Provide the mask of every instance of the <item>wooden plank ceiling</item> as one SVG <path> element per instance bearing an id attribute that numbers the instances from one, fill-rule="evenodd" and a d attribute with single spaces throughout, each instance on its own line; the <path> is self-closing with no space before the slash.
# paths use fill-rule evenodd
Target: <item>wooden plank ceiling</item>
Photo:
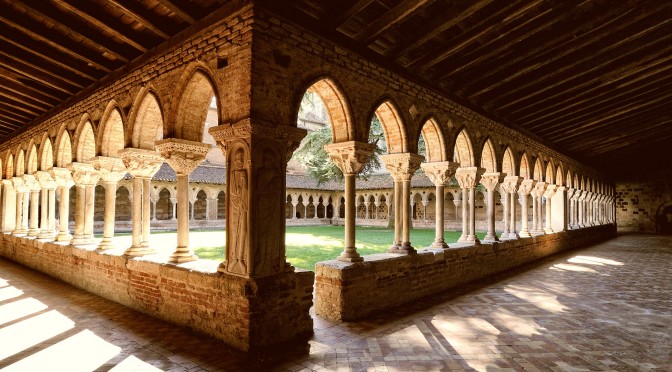
<path id="1" fill-rule="evenodd" d="M 672 2 L 656 0 L 607 1 L 547 0 L 258 0 L 274 12 L 432 88 L 485 115 L 534 136 L 556 149 L 614 175 L 628 165 L 662 164 L 654 160 L 666 155 L 669 164 L 672 136 Z M 227 0 L 0 0 L 0 137 L 5 137 L 35 120 L 61 102 L 168 39 L 222 5 Z"/>
<path id="2" fill-rule="evenodd" d="M 544 0 L 290 0 L 279 3 L 268 0 L 266 5 L 278 13 L 379 61 L 434 88 L 491 118 L 534 135 L 553 148 L 614 175 L 635 165 L 639 168 L 653 163 L 657 168 L 666 162 L 655 161 L 666 154 L 667 163 L 671 163 L 672 133 L 672 1 Z"/>

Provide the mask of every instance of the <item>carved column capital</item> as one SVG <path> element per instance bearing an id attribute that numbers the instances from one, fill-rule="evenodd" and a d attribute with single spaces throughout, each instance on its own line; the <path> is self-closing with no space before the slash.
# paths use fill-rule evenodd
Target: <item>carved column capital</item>
<path id="1" fill-rule="evenodd" d="M 119 157 L 121 158 L 126 167 L 128 172 L 134 177 L 145 178 L 152 178 L 163 164 L 163 157 L 161 157 L 160 153 L 156 151 L 133 148 L 126 148 L 118 152 Z"/>
<path id="2" fill-rule="evenodd" d="M 458 183 L 462 189 L 466 189 L 475 188 L 478 183 L 485 170 L 484 168 L 474 167 L 461 167 L 456 170 L 455 177 L 457 179 Z"/>
<path id="3" fill-rule="evenodd" d="M 31 174 L 25 174 L 22 176 L 24 183 L 24 192 L 31 191 L 39 191 L 40 189 L 40 185 L 35 176 Z"/>
<path id="4" fill-rule="evenodd" d="M 100 178 L 100 174 L 96 171 L 93 165 L 89 163 L 73 162 L 70 166 L 72 173 L 72 177 L 76 184 L 89 186 L 92 185 L 96 185 Z"/>
<path id="5" fill-rule="evenodd" d="M 570 199 L 571 199 L 576 196 L 575 195 L 577 190 L 573 188 L 569 187 L 568 189 L 567 187 L 567 198 Z"/>
<path id="6" fill-rule="evenodd" d="M 516 193 L 520 184 L 521 180 L 522 182 L 522 177 L 518 176 L 506 176 L 502 182 L 501 185 L 502 190 L 503 190 L 507 193 Z"/>
<path id="7" fill-rule="evenodd" d="M 15 191 L 20 193 L 29 191 L 29 187 L 25 184 L 23 177 L 19 176 L 17 177 L 13 177 L 11 181 L 12 181 L 13 189 L 14 187 Z"/>
<path id="8" fill-rule="evenodd" d="M 455 162 L 444 161 L 446 162 L 439 162 L 423 163 L 420 165 L 423 170 L 428 178 L 432 181 L 435 186 L 445 186 L 454 175 L 456 170 L 459 168 L 460 164 Z"/>
<path id="9" fill-rule="evenodd" d="M 57 185 L 54 179 L 50 173 L 51 172 L 45 171 L 40 171 L 36 172 L 36 178 L 40 185 L 42 189 L 48 190 L 55 189 Z"/>
<path id="10" fill-rule="evenodd" d="M 532 193 L 534 196 L 539 197 L 543 196 L 548 186 L 548 184 L 546 183 L 538 180 L 534 187 Z"/>
<path id="11" fill-rule="evenodd" d="M 99 156 L 90 160 L 90 162 L 94 167 L 95 170 L 99 172 L 100 178 L 104 183 L 116 183 L 122 179 L 127 172 L 126 167 L 123 162 L 120 158 Z"/>
<path id="12" fill-rule="evenodd" d="M 204 161 L 207 154 L 212 147 L 211 145 L 199 142 L 191 141 L 180 139 L 171 138 L 155 142 L 155 147 L 160 153 L 166 161 L 175 171 L 179 175 L 189 175 L 199 165 Z"/>
<path id="13" fill-rule="evenodd" d="M 50 173 L 55 181 L 57 186 L 60 187 L 70 188 L 74 185 L 74 181 L 73 181 L 71 172 L 68 168 L 64 168 L 55 167 L 50 170 Z"/>
<path id="14" fill-rule="evenodd" d="M 299 128 L 281 125 L 253 124 L 249 118 L 233 123 L 225 123 L 215 127 L 210 128 L 209 132 L 226 157 L 229 146 L 240 141 L 246 142 L 249 147 L 251 140 L 273 140 L 283 142 L 285 146 L 285 156 L 287 160 L 291 157 L 292 153 L 297 149 L 301 141 L 306 135 L 307 131 L 303 129 Z"/>
<path id="15" fill-rule="evenodd" d="M 558 189 L 559 188 L 555 185 L 550 184 L 548 185 L 547 185 L 546 189 L 542 196 L 543 196 L 547 199 L 551 199 Z"/>
<path id="16" fill-rule="evenodd" d="M 375 145 L 372 144 L 354 141 L 350 141 L 346 142 L 336 143 L 324 146 L 325 151 L 327 152 L 332 160 L 344 174 L 355 174 L 359 173 L 367 162 L 375 149 Z"/>
<path id="17" fill-rule="evenodd" d="M 518 191 L 519 195 L 526 196 L 530 195 L 531 192 L 537 182 L 536 180 L 529 179 L 525 179 L 523 180 L 522 180 L 518 189 Z"/>
<path id="18" fill-rule="evenodd" d="M 497 172 L 494 172 L 490 173 L 484 173 L 480 179 L 480 183 L 489 191 L 493 191 L 497 185 L 498 184 L 503 181 L 504 178 L 501 173 Z"/>
<path id="19" fill-rule="evenodd" d="M 395 181 L 410 180 L 413 175 L 417 170 L 424 159 L 424 156 L 412 153 L 400 153 L 396 154 L 390 154 L 379 156 Z"/>

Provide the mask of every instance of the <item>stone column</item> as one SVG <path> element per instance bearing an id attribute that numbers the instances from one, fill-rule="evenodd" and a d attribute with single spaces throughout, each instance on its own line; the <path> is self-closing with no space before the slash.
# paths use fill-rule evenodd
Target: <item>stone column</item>
<path id="1" fill-rule="evenodd" d="M 522 179 L 520 176 L 506 176 L 500 187 L 504 191 L 507 196 L 507 206 L 505 216 L 508 222 L 504 223 L 508 226 L 509 231 L 507 235 L 502 234 L 502 238 L 511 239 L 518 239 L 519 237 L 516 227 L 516 207 L 517 199 L 516 197 L 518 188 Z"/>
<path id="2" fill-rule="evenodd" d="M 155 142 L 155 147 L 166 160 L 169 165 L 175 170 L 177 177 L 178 217 L 177 245 L 176 249 L 169 258 L 169 262 L 176 263 L 186 262 L 198 259 L 189 246 L 189 232 L 188 205 L 187 201 L 189 196 L 189 175 L 196 167 L 204 161 L 207 154 L 211 147 L 211 145 L 198 142 L 170 138 Z"/>
<path id="3" fill-rule="evenodd" d="M 46 171 L 36 171 L 36 177 L 42 189 L 41 198 L 41 207 L 40 232 L 37 237 L 39 239 L 52 240 L 56 237 L 55 224 L 55 190 L 57 185 L 54 179 L 50 173 Z"/>
<path id="4" fill-rule="evenodd" d="M 74 184 L 70 169 L 54 167 L 50 171 L 50 172 L 56 183 L 60 193 L 59 210 L 59 231 L 55 239 L 57 241 L 71 241 L 73 238 L 69 231 L 69 221 L 70 189 Z"/>
<path id="5" fill-rule="evenodd" d="M 170 199 L 172 207 L 172 216 L 171 220 L 176 220 L 177 212 L 176 213 L 177 207 L 177 198 L 173 198 L 171 197 Z"/>
<path id="6" fill-rule="evenodd" d="M 365 199 L 364 203 L 363 203 L 365 207 L 365 212 L 364 219 L 368 219 L 370 218 L 369 213 L 370 213 L 369 211 L 370 201 L 369 203 L 368 199 Z"/>
<path id="7" fill-rule="evenodd" d="M 25 184 L 23 177 L 13 177 L 12 180 L 14 190 L 16 190 L 15 219 L 15 227 L 11 234 L 18 236 L 24 236 L 29 232 L 23 226 L 24 202 L 24 196 L 28 188 Z"/>
<path id="8" fill-rule="evenodd" d="M 480 241 L 477 236 L 475 230 L 475 189 L 479 182 L 481 177 L 486 169 L 475 167 L 461 167 L 456 170 L 455 177 L 463 192 L 462 196 L 463 202 L 463 231 L 459 241 L 460 242 L 479 245 Z"/>
<path id="9" fill-rule="evenodd" d="M 291 203 L 292 205 L 292 214 L 291 219 L 295 220 L 297 219 L 296 215 L 297 209 L 296 209 L 298 204 L 298 200 L 295 201 L 293 198 Z"/>
<path id="10" fill-rule="evenodd" d="M 17 193 L 14 187 L 12 180 L 4 179 L 6 180 L 1 180 L 3 189 L 2 198 L 2 206 L 3 210 L 2 219 L 2 233 L 11 233 L 15 228 L 16 212 L 17 214 L 16 203 L 16 195 Z"/>
<path id="11" fill-rule="evenodd" d="M 73 162 L 71 165 L 72 177 L 77 188 L 76 200 L 75 223 L 75 234 L 71 242 L 74 245 L 84 245 L 94 243 L 93 228 L 95 197 L 95 187 L 100 177 L 99 173 L 95 169 L 93 165 L 89 163 Z"/>
<path id="12" fill-rule="evenodd" d="M 356 251 L 355 242 L 355 228 L 356 208 L 355 185 L 355 177 L 362 169 L 367 162 L 375 149 L 375 145 L 371 144 L 353 141 L 326 145 L 325 148 L 330 157 L 343 173 L 345 180 L 345 245 L 344 250 L 338 258 L 339 261 L 354 262 L 359 262 L 364 260 Z"/>
<path id="13" fill-rule="evenodd" d="M 140 256 L 155 253 L 155 250 L 149 247 L 148 241 L 150 220 L 149 205 L 151 191 L 149 188 L 151 179 L 161 166 L 164 160 L 158 152 L 150 150 L 131 148 L 126 148 L 118 152 L 118 156 L 122 159 L 128 171 L 133 177 L 133 199 L 132 222 L 132 245 L 123 253 L 128 256 Z"/>
<path id="14" fill-rule="evenodd" d="M 545 218 L 546 216 L 545 222 L 544 233 L 549 234 L 554 232 L 551 225 L 552 217 L 552 198 L 556 191 L 556 185 L 548 185 L 543 196 L 546 200 L 545 213 Z"/>
<path id="15" fill-rule="evenodd" d="M 435 240 L 430 247 L 439 248 L 446 248 L 449 246 L 445 243 L 444 232 L 444 211 L 445 187 L 446 185 L 454 175 L 460 163 L 445 161 L 447 162 L 440 162 L 422 163 L 421 166 L 426 175 L 435 186 L 436 201 L 435 220 Z"/>
<path id="16" fill-rule="evenodd" d="M 566 204 L 567 212 L 567 228 L 569 229 L 573 229 L 574 227 L 574 199 L 575 189 L 571 188 L 566 188 L 567 194 L 567 206 Z"/>
<path id="17" fill-rule="evenodd" d="M 528 228 L 528 214 L 527 199 L 535 185 L 537 181 L 529 179 L 522 180 L 518 192 L 520 197 L 521 205 L 521 230 L 519 236 L 522 237 L 532 237 Z"/>
<path id="18" fill-rule="evenodd" d="M 123 178 L 126 173 L 126 168 L 123 162 L 120 158 L 99 156 L 94 158 L 91 162 L 95 169 L 99 174 L 105 190 L 104 224 L 103 233 L 103 237 L 98 246 L 98 250 L 102 250 L 109 249 L 114 247 L 112 240 L 114 236 L 115 224 L 116 196 L 117 184 Z"/>
<path id="19" fill-rule="evenodd" d="M 480 183 L 487 189 L 487 220 L 488 230 L 483 242 L 494 242 L 499 241 L 495 231 L 495 205 L 494 192 L 495 188 L 503 179 L 502 173 L 497 172 L 492 173 L 485 173 L 481 178 Z"/>
<path id="20" fill-rule="evenodd" d="M 451 194 L 453 194 L 453 203 L 455 207 L 455 222 L 457 222 L 460 218 L 459 214 L 461 203 L 461 191 L 459 190 Z"/>
<path id="21" fill-rule="evenodd" d="M 401 246 L 393 245 L 388 251 L 389 253 L 406 254 L 411 254 L 416 252 L 412 246 L 410 240 L 410 184 L 412 176 L 417 170 L 425 157 L 416 154 L 408 153 L 402 153 L 400 154 L 387 154 L 380 157 L 393 179 L 401 184 L 399 207 L 402 228 L 401 233 Z M 395 218 L 395 233 L 397 230 L 397 222 Z M 396 196 L 396 187 L 395 189 L 395 198 Z"/>
<path id="22" fill-rule="evenodd" d="M 313 219 L 318 219 L 318 208 L 320 203 L 319 202 L 319 196 L 317 196 L 313 195 L 314 214 Z M 366 213 L 368 214 L 368 205 Z"/>
<path id="23" fill-rule="evenodd" d="M 577 221 L 578 223 L 578 227 L 581 228 L 585 227 L 585 197 L 587 196 L 587 192 L 583 190 L 579 190 L 578 197 L 577 195 L 578 215 Z"/>
<path id="24" fill-rule="evenodd" d="M 26 179 L 26 184 L 29 185 L 30 208 L 29 227 L 28 236 L 38 237 L 40 231 L 39 228 L 39 207 L 40 189 L 40 185 L 35 176 L 36 175 L 23 175 L 25 181 Z M 30 177 L 30 181 L 27 181 L 26 177 Z"/>
<path id="25" fill-rule="evenodd" d="M 542 199 L 548 185 L 548 184 L 544 182 L 538 181 L 532 191 L 533 198 L 533 227 L 531 232 L 536 235 L 544 235 L 543 216 L 543 212 L 542 207 L 543 201 Z"/>

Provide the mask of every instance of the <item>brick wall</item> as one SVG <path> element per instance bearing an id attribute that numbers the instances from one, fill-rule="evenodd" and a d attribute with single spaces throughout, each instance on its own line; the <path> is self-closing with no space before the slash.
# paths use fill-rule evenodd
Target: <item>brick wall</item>
<path id="1" fill-rule="evenodd" d="M 309 314 L 312 301 L 314 274 L 308 271 L 285 273 L 257 280 L 253 280 L 216 272 L 216 264 L 209 270 L 200 269 L 194 270 L 167 264 L 90 251 L 63 244 L 42 242 L 32 239 L 0 234 L 0 255 L 94 293 L 142 312 L 182 326 L 186 326 L 222 340 L 238 349 L 247 350 L 306 336 L 312 333 L 312 319 Z"/>
<path id="2" fill-rule="evenodd" d="M 616 184 L 615 196 L 616 212 L 616 218 L 619 232 L 656 232 L 661 230 L 661 223 L 668 223 L 672 221 L 667 221 L 667 216 L 661 214 L 667 206 L 672 206 L 672 182 L 659 181 L 641 182 L 620 182 Z M 660 220 L 663 217 L 664 221 Z"/>
<path id="3" fill-rule="evenodd" d="M 315 306 L 317 314 L 335 320 L 353 320 L 436 293 L 525 264 L 549 255 L 604 240 L 615 236 L 615 225 L 603 225 L 588 228 L 504 242 L 444 250 L 428 249 L 419 251 L 417 255 L 378 254 L 365 256 L 365 262 L 358 264 L 335 261 L 320 262 L 316 265 Z"/>

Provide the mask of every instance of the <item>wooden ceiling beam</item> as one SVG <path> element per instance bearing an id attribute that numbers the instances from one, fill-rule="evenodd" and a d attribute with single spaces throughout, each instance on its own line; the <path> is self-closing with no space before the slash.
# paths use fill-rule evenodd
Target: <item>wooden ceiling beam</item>
<path id="1" fill-rule="evenodd" d="M 93 82 L 92 80 L 84 81 L 81 79 L 76 79 L 76 77 L 54 66 L 41 66 L 31 62 L 30 61 L 8 53 L 1 49 L 0 50 L 0 55 L 5 56 L 6 58 L 5 63 L 11 64 L 17 68 L 21 69 L 27 73 L 35 75 L 38 71 L 44 74 L 43 76 L 48 76 L 50 77 L 49 81 L 59 81 L 81 89 L 87 86 Z"/>
<path id="2" fill-rule="evenodd" d="M 55 76 L 43 72 L 22 64 L 4 58 L 0 60 L 0 66 L 28 78 L 39 82 L 54 89 L 65 93 L 69 95 L 76 93 L 80 88 L 75 86 L 70 86 L 62 81 L 58 81 Z"/>
<path id="3" fill-rule="evenodd" d="M 4 97 L 10 101 L 15 101 L 23 104 L 27 106 L 38 110 L 42 112 L 47 110 L 52 106 L 46 105 L 41 105 L 32 100 L 24 98 L 24 97 L 16 95 L 14 92 L 7 90 L 4 86 L 0 86 L 0 96 Z"/>
<path id="4" fill-rule="evenodd" d="M 143 53 L 147 52 L 148 48 L 139 41 L 143 39 L 142 35 L 114 17 L 110 16 L 93 5 L 85 1 L 71 0 L 52 0 L 57 4 L 70 12 L 74 15 L 83 19 L 92 24 L 103 31 L 111 34 Z"/>
<path id="5" fill-rule="evenodd" d="M 6 117 L 11 118 L 19 123 L 24 124 L 31 120 L 36 116 L 33 115 L 27 115 L 22 112 L 18 112 L 11 106 L 7 104 L 3 101 L 0 101 L 0 114 Z"/>
<path id="6" fill-rule="evenodd" d="M 20 6 L 54 24 L 59 28 L 76 37 L 86 41 L 100 52 L 108 54 L 123 63 L 127 63 L 138 54 L 135 50 L 127 46 L 116 43 L 94 29 L 90 27 L 79 18 L 60 10 L 47 1 L 17 1 Z"/>
<path id="7" fill-rule="evenodd" d="M 160 18 L 150 11 L 133 1 L 117 0 L 110 0 L 110 4 L 118 9 L 128 16 L 134 19 L 148 29 L 165 40 L 170 38 L 172 33 L 173 34 L 177 32 L 174 30 L 168 30 L 165 26 L 166 20 Z"/>
<path id="8" fill-rule="evenodd" d="M 10 120 L 0 114 L 0 127 L 4 128 L 8 128 L 6 129 L 0 129 L 1 132 L 10 132 L 15 130 L 19 128 L 24 123 L 19 123 L 12 120 Z"/>
<path id="9" fill-rule="evenodd" d="M 51 105 L 55 105 L 66 99 L 68 97 L 63 92 L 59 92 L 49 88 L 38 82 L 35 82 L 31 80 L 23 80 L 23 76 L 18 76 L 10 70 L 5 69 L 0 66 L 0 82 L 5 88 L 25 92 L 25 94 L 51 103 Z"/>
<path id="10" fill-rule="evenodd" d="M 10 99 L 2 101 L 8 107 L 10 107 L 15 110 L 18 110 L 33 116 L 36 117 L 43 113 L 45 109 L 39 108 L 36 112 L 35 108 L 27 107 L 27 105 L 21 102 L 10 96 L 9 97 L 0 90 L 0 97 L 5 97 Z"/>
<path id="11" fill-rule="evenodd" d="M 337 29 L 351 18 L 356 14 L 362 10 L 375 1 L 376 0 L 357 0 L 356 2 L 346 9 L 340 12 L 339 16 L 333 18 L 333 21 L 329 22 L 329 26 Z M 334 3 L 339 3 L 338 1 Z"/>
<path id="12" fill-rule="evenodd" d="M 412 14 L 426 5 L 431 0 L 403 0 L 396 5 L 363 29 L 355 36 L 356 40 L 366 45 L 371 43 L 383 33 Z"/>
<path id="13" fill-rule="evenodd" d="M 160 4 L 167 8 L 172 12 L 176 14 L 179 18 L 191 24 L 195 23 L 196 19 L 193 16 L 170 0 L 158 0 Z"/>
<path id="14" fill-rule="evenodd" d="M 628 141 L 632 141 L 637 142 L 645 138 L 649 138 L 652 139 L 657 137 L 663 132 L 658 132 L 656 128 L 667 128 L 672 121 L 672 119 L 665 120 L 661 120 L 648 126 L 637 128 L 610 138 L 604 138 L 604 136 L 599 136 L 589 141 L 583 141 L 572 148 L 573 151 L 585 151 L 594 154 L 607 152 L 619 148 L 628 147 L 625 143 Z M 672 133 L 668 133 L 668 135 L 672 135 Z"/>
<path id="15" fill-rule="evenodd" d="M 47 107 L 52 107 L 61 102 L 61 100 L 45 95 L 41 92 L 7 79 L 0 74 L 0 86 L 15 95 L 24 97 L 31 100 L 35 102 L 41 103 Z"/>

